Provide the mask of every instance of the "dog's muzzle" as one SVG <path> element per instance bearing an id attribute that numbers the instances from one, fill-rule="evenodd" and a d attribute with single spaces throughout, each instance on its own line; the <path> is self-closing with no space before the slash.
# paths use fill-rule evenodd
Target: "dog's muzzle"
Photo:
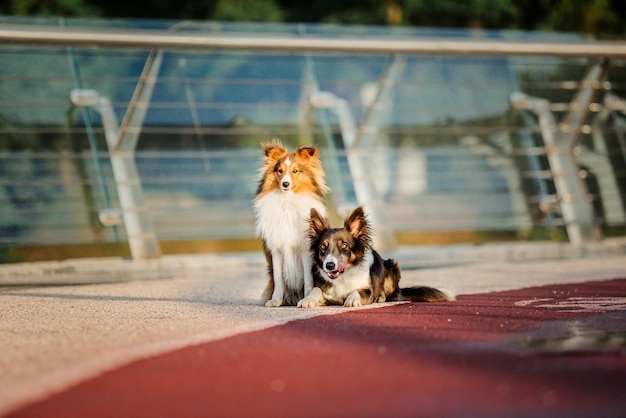
<path id="1" fill-rule="evenodd" d="M 326 272 L 330 279 L 336 279 L 340 277 L 343 273 L 346 267 L 346 263 L 344 261 L 340 261 L 337 263 L 330 261 L 325 263 L 324 268 L 325 272 Z"/>

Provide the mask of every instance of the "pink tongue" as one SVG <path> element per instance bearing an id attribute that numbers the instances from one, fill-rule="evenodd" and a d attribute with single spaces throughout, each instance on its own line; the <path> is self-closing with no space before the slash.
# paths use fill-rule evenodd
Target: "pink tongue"
<path id="1" fill-rule="evenodd" d="M 338 266 L 338 271 L 341 272 L 345 271 L 346 266 L 346 262 L 344 261 L 339 261 Z"/>

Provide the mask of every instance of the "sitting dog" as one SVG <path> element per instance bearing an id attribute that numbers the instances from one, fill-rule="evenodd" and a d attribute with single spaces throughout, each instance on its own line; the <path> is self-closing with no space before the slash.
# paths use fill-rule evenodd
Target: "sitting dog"
<path id="1" fill-rule="evenodd" d="M 308 226 L 307 220 L 312 207 L 319 213 L 327 213 L 323 195 L 329 191 L 325 181 L 325 176 L 318 149 L 313 146 L 301 146 L 291 154 L 280 141 L 275 139 L 271 142 L 262 144 L 265 157 L 260 173 L 259 183 L 254 202 L 257 234 L 262 238 L 264 252 L 267 260 L 269 281 L 261 299 L 266 307 L 276 307 L 284 305 L 294 305 L 313 289 L 312 262 L 308 249 L 309 245 L 306 233 Z"/>
<path id="2" fill-rule="evenodd" d="M 310 308 L 332 304 L 356 307 L 377 302 L 404 301 L 421 302 L 439 302 L 452 300 L 450 296 L 440 290 L 429 287 L 419 287 L 399 288 L 400 269 L 396 261 L 392 259 L 385 260 L 371 247 L 371 229 L 362 207 L 358 207 L 346 219 L 342 228 L 331 228 L 328 220 L 315 209 L 311 208 L 309 220 L 309 232 L 310 248 L 313 258 L 313 274 L 315 287 L 305 298 L 299 301 L 297 307 Z"/>

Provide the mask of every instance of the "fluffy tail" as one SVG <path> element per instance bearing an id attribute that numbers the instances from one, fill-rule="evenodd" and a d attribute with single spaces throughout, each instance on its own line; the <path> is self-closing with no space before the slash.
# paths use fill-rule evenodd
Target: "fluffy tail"
<path id="1" fill-rule="evenodd" d="M 387 278 L 393 282 L 393 287 L 397 290 L 387 296 L 387 301 L 400 301 L 423 302 L 442 302 L 454 300 L 454 297 L 441 290 L 425 286 L 403 288 L 399 288 L 398 284 L 401 276 L 400 269 L 396 261 L 392 259 L 384 260 L 384 266 L 387 272 Z"/>
<path id="2" fill-rule="evenodd" d="M 453 300 L 453 297 L 442 291 L 437 289 L 425 286 L 415 287 L 401 288 L 399 293 L 394 300 L 398 301 L 427 302 L 444 302 Z"/>

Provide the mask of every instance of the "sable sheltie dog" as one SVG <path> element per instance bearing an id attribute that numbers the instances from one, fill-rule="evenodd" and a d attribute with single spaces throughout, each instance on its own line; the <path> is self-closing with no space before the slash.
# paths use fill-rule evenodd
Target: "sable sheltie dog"
<path id="1" fill-rule="evenodd" d="M 325 216 L 314 208 L 310 209 L 309 228 L 310 250 L 314 260 L 313 274 L 315 287 L 307 296 L 298 303 L 298 307 L 309 308 L 331 304 L 342 304 L 347 307 L 355 307 L 370 304 L 374 302 L 406 301 L 419 302 L 438 302 L 451 300 L 450 296 L 440 290 L 429 287 L 419 287 L 399 288 L 400 269 L 396 261 L 392 259 L 385 260 L 371 247 L 370 226 L 362 207 L 357 207 L 345 221 L 343 228 L 331 228 Z"/>
<path id="2" fill-rule="evenodd" d="M 275 139 L 271 142 L 262 144 L 265 157 L 260 173 L 260 179 L 254 202 L 257 235 L 261 237 L 268 266 L 269 280 L 262 297 L 266 307 L 277 307 L 283 305 L 294 305 L 313 289 L 312 264 L 307 234 L 309 214 L 313 207 L 322 216 L 326 216 L 326 208 L 323 195 L 328 191 L 318 149 L 312 146 L 298 148 L 294 153 L 289 153 L 279 140 Z"/>

